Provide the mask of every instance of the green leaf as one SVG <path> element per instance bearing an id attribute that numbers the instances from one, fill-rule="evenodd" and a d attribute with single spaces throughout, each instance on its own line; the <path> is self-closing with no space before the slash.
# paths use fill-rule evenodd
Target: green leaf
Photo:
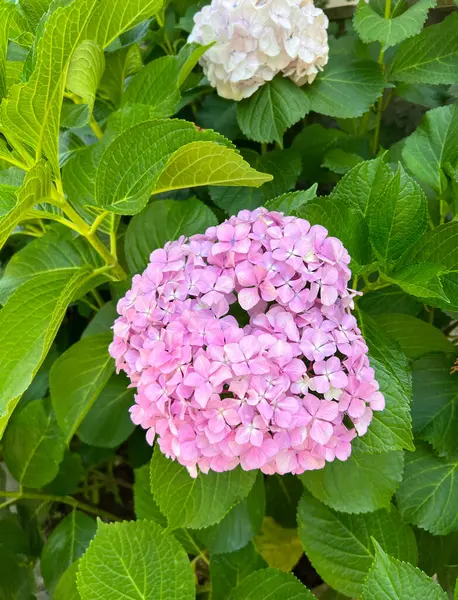
<path id="1" fill-rule="evenodd" d="M 211 43 L 207 45 L 202 45 L 195 43 L 186 43 L 180 50 L 176 58 L 179 68 L 179 74 L 177 80 L 178 87 L 182 87 L 188 77 L 200 59 L 205 53 L 214 43 Z"/>
<path id="2" fill-rule="evenodd" d="M 105 70 L 103 74 L 97 91 L 100 98 L 111 103 L 114 108 L 119 108 L 125 85 L 125 79 L 137 73 L 143 66 L 141 55 L 138 45 L 135 44 L 123 47 L 115 51 L 106 54 L 105 59 Z"/>
<path id="3" fill-rule="evenodd" d="M 411 359 L 416 359 L 430 352 L 456 353 L 457 351 L 444 334 L 440 330 L 426 322 L 408 315 L 392 314 L 376 315 L 374 319 L 378 326 L 394 339 L 397 341 L 405 355 Z"/>
<path id="4" fill-rule="evenodd" d="M 192 123 L 176 120 L 157 120 L 142 123 L 126 130 L 109 145 L 102 156 L 97 170 L 96 183 L 96 197 L 98 204 L 115 212 L 126 214 L 137 214 L 146 204 L 151 194 L 166 191 L 171 188 L 189 187 L 195 185 L 217 184 L 226 185 L 252 185 L 256 187 L 271 179 L 271 176 L 258 173 L 249 167 L 237 152 L 227 147 L 228 141 L 220 135 L 210 131 L 198 131 Z M 214 140 L 219 144 L 207 144 Z"/>
<path id="5" fill-rule="evenodd" d="M 238 125 L 236 115 L 237 103 L 220 97 L 215 94 L 207 94 L 203 99 L 202 105 L 197 114 L 196 123 L 203 128 L 212 129 L 220 133 L 229 139 L 233 140 L 240 135 L 240 129 Z"/>
<path id="6" fill-rule="evenodd" d="M 14 554 L 30 555 L 31 551 L 28 532 L 23 529 L 20 523 L 18 515 L 14 515 L 5 509 L 0 512 L 0 552 L 4 551 L 8 551 Z M 1 482 L 2 490 L 5 486 L 5 482 Z"/>
<path id="7" fill-rule="evenodd" d="M 383 278 L 396 284 L 408 293 L 421 298 L 437 298 L 449 302 L 444 292 L 440 277 L 444 272 L 444 268 L 439 265 L 424 262 L 405 266 L 397 271 L 388 275 L 384 274 Z"/>
<path id="8" fill-rule="evenodd" d="M 297 477 L 290 474 L 282 475 L 274 474 L 274 475 L 266 477 L 265 481 L 266 497 L 266 515 L 274 518 L 276 522 L 287 528 L 296 528 L 296 519 L 297 505 L 302 494 L 303 487 L 300 481 Z"/>
<path id="9" fill-rule="evenodd" d="M 96 523 L 94 519 L 80 512 L 73 510 L 70 514 L 65 517 L 57 526 L 49 537 L 41 556 L 41 571 L 48 591 L 52 592 L 63 574 L 71 564 L 79 559 L 84 553 L 88 547 L 90 542 L 96 533 L 97 527 Z"/>
<path id="10" fill-rule="evenodd" d="M 230 600 L 263 600 L 267 598 L 270 600 L 282 600 L 286 599 L 303 600 L 314 600 L 314 597 L 308 589 L 291 573 L 286 573 L 277 569 L 271 568 L 256 571 L 244 579 L 233 591 L 230 596 Z"/>
<path id="11" fill-rule="evenodd" d="M 391 314 L 408 314 L 414 316 L 418 313 L 422 305 L 418 300 L 407 294 L 396 286 L 392 285 L 381 289 L 369 292 L 359 299 L 358 304 L 359 308 L 369 315 L 373 316 L 379 314 L 385 314 L 388 306 Z"/>
<path id="12" fill-rule="evenodd" d="M 458 459 L 458 440 L 456 434 L 458 423 L 458 378 L 456 374 L 451 374 L 453 360 L 446 356 L 437 354 L 423 356 L 413 363 L 413 395 L 412 416 L 414 433 L 421 439 L 430 443 L 439 454 L 454 459 Z"/>
<path id="13" fill-rule="evenodd" d="M 429 110 L 423 117 L 418 127 L 405 141 L 402 152 L 402 157 L 407 169 L 421 181 L 429 186 L 438 193 L 442 193 L 447 186 L 447 180 L 444 171 L 447 163 L 455 163 L 458 158 L 458 106 L 454 104 Z"/>
<path id="14" fill-rule="evenodd" d="M 344 462 L 334 461 L 321 470 L 305 472 L 300 478 L 309 491 L 320 501 L 335 510 L 350 513 L 365 513 L 389 506 L 392 496 L 402 480 L 404 459 L 402 451 L 394 451 L 378 454 L 372 454 L 354 455 Z"/>
<path id="15" fill-rule="evenodd" d="M 153 108 L 155 116 L 160 117 L 165 117 L 173 115 L 180 97 L 177 81 L 179 73 L 179 65 L 175 56 L 165 56 L 149 63 L 139 70 L 138 73 L 131 78 L 122 98 L 122 104 L 143 104 L 148 105 Z"/>
<path id="16" fill-rule="evenodd" d="M 198 537 L 209 551 L 211 555 L 232 552 L 236 551 L 247 545 L 250 540 L 256 535 L 261 527 L 263 521 L 265 510 L 265 496 L 263 476 L 258 473 L 258 475 L 253 486 L 247 496 L 237 504 L 231 508 L 219 523 L 205 529 L 199 530 Z"/>
<path id="17" fill-rule="evenodd" d="M 425 196 L 420 186 L 404 172 L 400 164 L 398 170 L 377 201 L 373 204 L 368 213 L 370 238 L 375 252 L 382 264 L 387 264 L 398 260 L 410 246 L 420 238 L 427 228 L 427 205 Z"/>
<path id="18" fill-rule="evenodd" d="M 151 484 L 154 497 L 162 513 L 166 515 L 170 529 L 184 527 L 198 529 L 212 525 L 220 521 L 232 506 L 247 496 L 254 483 L 256 476 L 255 470 L 246 472 L 239 468 L 223 473 L 211 471 L 206 475 L 201 473 L 195 478 L 191 478 L 186 468 L 175 461 L 167 459 L 156 445 L 151 464 Z"/>
<path id="19" fill-rule="evenodd" d="M 426 27 L 419 35 L 405 41 L 398 47 L 390 67 L 389 77 L 394 80 L 412 83 L 452 84 L 458 81 L 458 14 L 452 14 L 439 24 Z"/>
<path id="20" fill-rule="evenodd" d="M 251 140 L 267 143 L 275 141 L 282 145 L 284 133 L 287 129 L 306 115 L 310 109 L 310 103 L 303 90 L 287 79 L 278 76 L 265 84 L 249 98 L 237 103 L 237 119 L 242 132 Z"/>
<path id="21" fill-rule="evenodd" d="M 98 398 L 114 371 L 114 363 L 108 352 L 108 347 L 112 339 L 112 335 L 103 333 L 93 336 L 88 336 L 73 345 L 55 361 L 50 373 L 50 392 L 55 413 L 60 427 L 64 433 L 68 444 Z"/>
<path id="22" fill-rule="evenodd" d="M 99 520 L 97 533 L 89 548 L 81 560 L 77 581 L 81 600 L 98 600 L 103 597 L 112 600 L 124 600 L 129 597 L 141 600 L 193 600 L 195 596 L 194 575 L 187 556 L 183 549 L 173 537 L 169 535 L 159 526 L 151 521 L 135 521 L 111 524 L 105 524 Z"/>
<path id="23" fill-rule="evenodd" d="M 134 403 L 134 390 L 128 387 L 130 382 L 127 377 L 120 375 L 113 375 L 102 390 L 79 427 L 78 436 L 84 443 L 98 447 L 115 448 L 125 441 L 134 429 L 134 425 L 130 418 L 129 409 Z"/>
<path id="24" fill-rule="evenodd" d="M 189 237 L 197 233 L 204 233 L 207 228 L 217 225 L 217 220 L 213 212 L 198 199 L 194 198 L 185 201 L 167 200 L 160 200 L 153 202 L 131 220 L 126 233 L 125 242 L 125 251 L 127 263 L 132 274 L 142 272 L 147 266 L 150 253 L 157 248 L 162 248 L 167 241 L 176 240 L 182 235 Z"/>
<path id="25" fill-rule="evenodd" d="M 35 592 L 36 584 L 33 570 L 30 565 L 25 565 L 24 561 L 19 561 L 17 556 L 6 550 L 0 548 L 0 598 L 7 600 L 31 600 L 36 597 Z"/>
<path id="26" fill-rule="evenodd" d="M 210 571 L 212 590 L 212 600 L 228 600 L 232 589 L 236 587 L 239 582 L 244 580 L 249 575 L 257 570 L 262 569 L 267 566 L 265 562 L 257 552 L 253 544 L 250 543 L 239 551 L 226 554 L 219 554 L 212 556 L 210 564 Z"/>
<path id="27" fill-rule="evenodd" d="M 417 564 L 417 549 L 414 534 L 410 527 L 402 522 L 399 514 L 393 505 L 390 510 L 382 509 L 371 513 L 352 515 L 333 511 L 305 492 L 299 504 L 298 513 L 299 534 L 305 551 L 312 564 L 324 581 L 343 594 L 350 596 L 360 596 L 363 589 L 365 579 L 369 571 L 374 558 L 374 550 L 371 537 L 375 538 L 385 550 L 394 556 Z"/>
<path id="28" fill-rule="evenodd" d="M 385 48 L 396 45 L 406 39 L 416 35 L 420 32 L 426 20 L 430 8 L 435 7 L 436 0 L 420 0 L 411 6 L 402 0 L 396 3 L 389 19 L 380 14 L 371 6 L 362 1 L 358 5 L 353 21 L 354 26 L 359 36 L 364 43 L 369 43 L 378 41 L 382 43 Z"/>
<path id="29" fill-rule="evenodd" d="M 87 242 L 84 238 L 80 237 L 75 238 L 71 231 L 63 226 L 50 231 L 43 236 L 30 242 L 22 249 L 13 255 L 7 265 L 0 282 L 0 303 L 4 304 L 7 299 L 20 285 L 38 275 L 53 272 L 58 272 L 63 269 L 78 268 L 88 264 L 95 268 L 103 265 L 99 256 Z"/>
<path id="30" fill-rule="evenodd" d="M 326 128 L 318 124 L 306 125 L 298 135 L 293 140 L 292 148 L 298 152 L 302 161 L 302 170 L 301 179 L 305 180 L 311 183 L 327 180 L 328 176 L 321 167 L 324 157 L 329 150 L 336 147 L 340 147 L 348 141 L 349 136 L 341 130 L 334 128 Z"/>
<path id="31" fill-rule="evenodd" d="M 0 101 L 7 93 L 6 68 L 8 41 L 8 37 L 11 19 L 12 19 L 15 13 L 15 9 L 13 4 L 8 2 L 2 1 L 0 4 Z"/>
<path id="32" fill-rule="evenodd" d="M 85 470 L 82 464 L 82 460 L 79 454 L 65 450 L 63 461 L 59 464 L 59 471 L 56 477 L 44 488 L 46 492 L 55 495 L 70 495 L 74 493 L 79 483 L 83 478 L 85 474 Z"/>
<path id="33" fill-rule="evenodd" d="M 21 411 L 12 418 L 5 433 L 3 442 L 3 453 L 6 464 L 13 477 L 23 486 L 34 488 L 40 488 L 54 479 L 58 472 L 60 463 L 63 459 L 65 447 L 65 440 L 59 428 L 55 417 L 48 403 L 43 400 L 37 400 L 30 403 Z"/>
<path id="34" fill-rule="evenodd" d="M 384 82 L 379 65 L 375 62 L 367 61 L 353 61 L 345 57 L 338 56 L 330 60 L 323 72 L 317 76 L 316 80 L 313 84 L 304 88 L 306 96 L 309 100 L 312 111 L 333 117 L 346 118 L 353 118 L 358 117 L 365 113 L 369 108 L 383 93 Z"/>
<path id="35" fill-rule="evenodd" d="M 406 455 L 404 477 L 396 496 L 398 506 L 403 519 L 425 529 L 435 535 L 445 535 L 454 531 L 458 531 L 458 514 L 456 510 L 456 505 L 458 501 L 458 480 L 455 472 L 458 467 L 458 462 L 451 461 L 434 455 L 429 447 L 425 445 L 417 444 L 416 452 Z"/>
<path id="36" fill-rule="evenodd" d="M 264 205 L 269 211 L 275 211 L 284 213 L 286 215 L 294 216 L 296 212 L 310 201 L 316 198 L 317 184 L 315 184 L 306 190 L 302 190 L 283 194 L 282 195 L 267 201 Z"/>
<path id="37" fill-rule="evenodd" d="M 81 339 L 101 333 L 109 333 L 114 322 L 118 316 L 115 303 L 111 301 L 104 304 L 104 305 L 93 317 L 81 335 Z"/>
<path id="38" fill-rule="evenodd" d="M 65 314 L 68 305 L 76 291 L 88 277 L 88 270 L 83 269 L 70 269 L 39 275 L 21 285 L 9 299 L 0 313 L 0 437 L 3 432 L 10 416 L 21 396 L 30 384 L 47 354 Z"/>
<path id="39" fill-rule="evenodd" d="M 366 434 L 353 443 L 354 449 L 363 452 L 385 452 L 389 450 L 399 450 L 404 449 L 413 450 L 411 425 L 410 406 L 412 395 L 411 373 L 407 359 L 396 342 L 384 332 L 372 318 L 365 314 L 360 313 L 359 325 L 369 349 L 370 366 L 375 369 L 375 375 L 385 399 L 385 410 L 378 412 L 374 412 L 373 419 Z"/>
<path id="40" fill-rule="evenodd" d="M 68 71 L 66 86 L 69 92 L 75 94 L 81 98 L 83 102 L 89 106 L 91 113 L 94 104 L 96 92 L 103 73 L 105 68 L 105 61 L 103 49 L 95 42 L 91 40 L 85 40 L 76 48 L 70 60 Z"/>
<path id="41" fill-rule="evenodd" d="M 32 30 L 36 29 L 40 20 L 45 12 L 48 10 L 51 0 L 19 0 L 18 4 L 21 8 Z"/>
<path id="42" fill-rule="evenodd" d="M 0 248 L 4 245 L 11 233 L 20 221 L 24 218 L 26 211 L 43 198 L 49 195 L 51 186 L 51 173 L 48 162 L 40 161 L 28 172 L 21 187 L 17 190 L 17 200 L 13 208 L 4 215 L 0 217 Z"/>
<path id="43" fill-rule="evenodd" d="M 60 127 L 70 129 L 83 127 L 89 122 L 90 116 L 90 110 L 88 104 L 73 104 L 71 101 L 62 103 L 61 118 Z M 61 143 L 60 150 L 62 154 L 62 145 Z"/>
<path id="44" fill-rule="evenodd" d="M 336 148 L 331 150 L 325 155 L 322 166 L 338 174 L 344 174 L 350 171 L 355 166 L 364 161 L 364 159 L 359 155 L 355 153 L 350 153 L 338 148 Z"/>
<path id="45" fill-rule="evenodd" d="M 303 554 L 302 546 L 298 536 L 296 528 L 285 528 L 280 525 L 271 517 L 265 517 L 261 530 L 255 537 L 254 542 L 256 548 L 261 555 L 266 561 L 269 567 L 274 567 L 288 572 L 293 570 Z"/>
<path id="46" fill-rule="evenodd" d="M 448 596 L 444 590 L 424 573 L 411 565 L 387 555 L 374 539 L 375 553 L 375 561 L 369 572 L 361 598 L 365 600 L 378 600 L 382 597 L 387 600 L 410 600 L 414 598 L 424 598 L 430 600 L 447 600 Z"/>
<path id="47" fill-rule="evenodd" d="M 64 572 L 58 582 L 54 590 L 53 596 L 53 600 L 81 600 L 77 587 L 77 574 L 79 567 L 79 562 L 75 561 Z"/>

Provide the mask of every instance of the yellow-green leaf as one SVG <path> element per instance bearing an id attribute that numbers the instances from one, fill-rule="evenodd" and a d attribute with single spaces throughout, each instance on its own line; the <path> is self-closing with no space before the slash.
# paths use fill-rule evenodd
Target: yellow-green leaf
<path id="1" fill-rule="evenodd" d="M 254 538 L 254 543 L 257 550 L 267 563 L 269 567 L 274 567 L 286 571 L 291 571 L 297 563 L 302 555 L 303 551 L 296 529 L 285 528 L 280 525 L 271 517 L 265 517 L 263 523 L 261 530 Z"/>
<path id="2" fill-rule="evenodd" d="M 67 89 L 78 96 L 92 109 L 95 99 L 96 91 L 103 73 L 105 66 L 105 60 L 103 50 L 97 43 L 90 40 L 86 40 L 78 46 L 73 54 L 70 62 L 67 80 Z"/>

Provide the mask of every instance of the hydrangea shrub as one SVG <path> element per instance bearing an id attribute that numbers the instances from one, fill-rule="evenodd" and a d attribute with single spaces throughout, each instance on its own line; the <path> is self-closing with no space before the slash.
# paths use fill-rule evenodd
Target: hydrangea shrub
<path id="1" fill-rule="evenodd" d="M 22 600 L 172 599 L 261 600 L 265 598 L 444 599 L 455 596 L 457 555 L 458 249 L 457 195 L 458 191 L 458 9 L 423 0 L 411 4 L 372 0 L 336 10 L 307 0 L 215 0 L 207 4 L 190 0 L 68 0 L 0 0 L 0 598 Z"/>

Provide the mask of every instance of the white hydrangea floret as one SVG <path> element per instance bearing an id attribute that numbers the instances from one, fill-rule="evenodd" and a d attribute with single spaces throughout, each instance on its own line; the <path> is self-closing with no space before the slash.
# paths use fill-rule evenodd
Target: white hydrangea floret
<path id="1" fill-rule="evenodd" d="M 328 58 L 327 17 L 321 9 L 315 7 L 312 0 L 212 0 L 211 4 L 206 6 L 194 16 L 194 26 L 188 41 L 204 45 L 215 43 L 201 58 L 200 62 L 211 85 L 216 88 L 219 95 L 225 98 L 239 100 L 249 97 L 261 86 L 280 72 L 299 86 L 313 81 L 319 71 L 326 65 Z"/>

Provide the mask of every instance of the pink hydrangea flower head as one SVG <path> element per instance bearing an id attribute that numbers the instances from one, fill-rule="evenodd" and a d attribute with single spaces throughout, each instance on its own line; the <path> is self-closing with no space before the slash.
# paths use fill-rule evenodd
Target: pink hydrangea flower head
<path id="1" fill-rule="evenodd" d="M 350 311 L 355 293 L 348 288 L 350 257 L 340 241 L 328 235 L 323 227 L 261 208 L 251 211 L 244 210 L 217 227 L 210 227 L 205 234 L 182 238 L 152 252 L 147 270 L 133 278 L 131 289 L 119 302 L 110 353 L 116 359 L 117 371 L 125 370 L 137 392 L 130 411 L 133 422 L 146 430 L 146 440 L 152 445 L 156 436 L 161 452 L 185 466 L 192 476 L 211 470 L 223 473 L 240 465 L 244 470 L 260 469 L 267 474 L 301 473 L 306 470 L 323 468 L 327 461 L 348 459 L 353 438 L 366 433 L 374 411 L 384 410 L 384 399 L 369 363 L 366 344 Z M 243 326 L 234 318 L 243 311 L 246 315 Z"/>

